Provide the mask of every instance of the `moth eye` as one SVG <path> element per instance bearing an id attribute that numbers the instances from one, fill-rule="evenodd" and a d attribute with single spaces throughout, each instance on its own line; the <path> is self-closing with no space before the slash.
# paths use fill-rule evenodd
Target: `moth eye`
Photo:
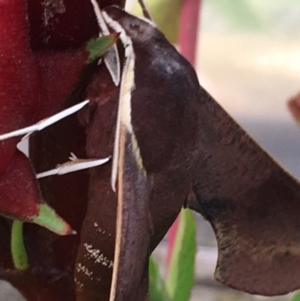
<path id="1" fill-rule="evenodd" d="M 134 31 L 138 31 L 140 29 L 138 24 L 130 24 L 129 28 L 130 26 L 130 30 Z"/>
<path id="2" fill-rule="evenodd" d="M 80 123 L 83 127 L 85 127 L 89 126 L 93 119 L 95 112 L 97 108 L 97 104 L 96 102 L 92 102 L 87 106 L 86 106 L 81 110 L 78 113 L 78 119 Z"/>

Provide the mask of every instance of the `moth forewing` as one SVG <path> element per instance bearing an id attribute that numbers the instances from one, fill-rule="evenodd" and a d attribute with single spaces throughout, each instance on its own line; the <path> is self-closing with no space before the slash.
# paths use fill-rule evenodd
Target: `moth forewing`
<path id="1" fill-rule="evenodd" d="M 148 266 L 150 235 L 150 227 L 148 215 L 149 211 L 150 188 L 150 184 L 144 172 L 140 167 L 136 158 L 132 136 L 125 125 L 121 123 L 120 130 L 120 139 L 119 158 L 118 162 L 119 166 L 118 179 L 118 206 L 117 211 L 116 234 L 113 275 L 111 288 L 110 301 L 133 300 L 145 300 L 148 290 Z"/>
<path id="2" fill-rule="evenodd" d="M 132 41 L 127 35 L 125 31 L 119 23 L 115 21 L 105 12 L 103 12 L 103 16 L 108 25 L 116 31 L 120 33 L 120 39 L 125 49 L 125 55 L 121 81 L 120 87 L 120 91 L 117 118 L 115 136 L 114 148 L 112 169 L 111 182 L 112 187 L 115 192 L 116 190 L 116 184 L 118 169 L 119 154 L 121 129 L 121 123 L 131 135 L 133 131 L 131 120 L 131 111 L 132 109 L 131 104 L 132 92 L 135 87 L 135 56 Z M 141 161 L 139 156 L 139 152 L 136 152 L 137 161 Z"/>
<path id="3" fill-rule="evenodd" d="M 119 33 L 125 50 L 124 64 L 121 82 L 115 138 L 111 183 L 114 191 L 118 177 L 118 203 L 116 227 L 116 234 L 113 275 L 111 288 L 110 301 L 135 300 L 147 294 L 148 281 L 147 274 L 147 264 L 149 252 L 149 220 L 148 216 L 149 210 L 149 190 L 147 176 L 143 165 L 138 143 L 132 125 L 132 107 L 131 105 L 132 95 L 135 88 L 135 55 L 132 41 L 120 24 L 111 18 L 104 11 L 103 15 L 109 26 Z M 141 278 L 143 285 L 141 286 Z"/>
<path id="4" fill-rule="evenodd" d="M 104 62 L 115 85 L 119 87 L 120 79 L 120 62 L 118 50 L 116 44 L 113 45 L 113 46 L 108 49 L 104 56 Z M 90 0 L 93 6 L 94 12 L 96 16 L 98 24 L 99 27 L 101 31 L 99 34 L 99 36 L 105 35 L 109 35 L 110 33 L 102 14 L 102 12 L 96 0 Z"/>

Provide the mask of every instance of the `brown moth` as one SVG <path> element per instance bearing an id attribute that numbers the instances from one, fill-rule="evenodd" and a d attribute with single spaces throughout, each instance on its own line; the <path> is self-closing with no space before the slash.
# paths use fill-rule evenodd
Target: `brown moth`
<path id="1" fill-rule="evenodd" d="M 174 221 L 183 206 L 187 206 L 203 215 L 211 224 L 218 238 L 219 255 L 215 278 L 227 285 L 243 291 L 270 296 L 284 294 L 300 287 L 300 249 L 299 236 L 300 222 L 297 214 L 300 208 L 300 184 L 286 172 L 246 134 L 199 84 L 195 71 L 155 27 L 151 21 L 135 17 L 116 7 L 108 7 L 101 11 L 109 30 L 120 34 L 119 54 L 122 66 L 120 86 L 116 87 L 105 65 L 93 66 L 93 72 L 68 104 L 74 104 L 89 98 L 89 105 L 83 108 L 79 114 L 79 120 L 86 133 L 74 118 L 37 135 L 31 148 L 33 163 L 46 169 L 64 155 L 58 151 L 68 144 L 84 158 L 84 145 L 87 159 L 113 158 L 107 164 L 90 169 L 89 175 L 84 171 L 61 178 L 50 177 L 41 181 L 42 193 L 50 204 L 56 198 L 65 200 L 59 211 L 69 212 L 76 230 L 81 230 L 79 237 L 55 239 L 50 233 L 47 247 L 35 243 L 31 248 L 39 261 L 35 272 L 40 273 L 39 267 L 43 266 L 45 271 L 53 266 L 60 271 L 66 270 L 67 277 L 60 272 L 53 278 L 62 294 L 64 289 L 59 280 L 70 281 L 69 274 L 74 270 L 75 285 L 68 285 L 68 296 L 79 301 L 107 300 L 112 301 L 148 300 L 148 258 Z M 58 246 L 66 252 L 56 259 L 51 252 L 53 246 Z M 43 233 L 44 229 L 28 234 L 28 245 Z M 76 134 L 77 142 L 67 133 L 61 133 L 66 129 Z M 47 262 L 42 262 L 41 250 L 49 256 Z M 77 209 L 76 217 L 70 213 Z M 71 184 L 74 188 L 73 192 L 68 189 Z"/>
<path id="2" fill-rule="evenodd" d="M 120 127 L 118 166 L 118 196 L 110 188 L 110 166 L 95 168 L 91 173 L 89 193 L 90 199 L 82 233 L 76 269 L 77 293 L 80 299 L 92 300 L 103 295 L 103 300 L 107 299 L 110 285 L 110 277 L 113 273 L 113 289 L 110 295 L 112 299 L 120 300 L 145 299 L 147 292 L 147 257 L 169 228 L 189 194 L 191 185 L 197 199 L 188 199 L 187 205 L 203 214 L 213 224 L 219 243 L 219 257 L 216 277 L 227 285 L 249 292 L 267 295 L 283 294 L 299 287 L 297 272 L 297 219 L 291 214 L 297 210 L 299 189 L 298 183 L 284 171 L 248 137 L 199 85 L 193 69 L 149 22 L 134 17 L 116 8 L 108 8 L 106 14 L 110 25 L 124 32 L 131 41 L 134 55 L 131 82 L 126 80 L 126 63 L 123 72 L 123 85 L 129 84 L 131 109 L 130 122 L 117 123 Z M 95 102 L 88 111 L 82 113 L 81 120 L 87 121 L 87 156 L 93 158 L 102 158 L 112 154 L 115 140 L 115 126 L 117 118 L 119 94 L 105 77 L 106 71 L 102 66 L 87 90 L 88 98 Z M 118 208 L 117 244 L 114 248 L 116 209 L 117 201 L 122 206 Z M 135 211 L 137 204 L 142 204 L 144 212 L 139 215 Z M 136 241 L 144 243 L 124 247 L 130 241 Z M 113 256 L 115 249 L 117 256 L 113 264 Z M 120 241 L 120 223 L 123 240 Z M 151 213 L 145 214 L 148 205 Z M 281 271 L 287 276 L 282 280 Z M 144 194 L 139 203 L 135 201 Z M 149 246 L 146 238 L 150 235 Z M 137 167 L 140 160 L 142 168 Z"/>
<path id="3" fill-rule="evenodd" d="M 107 290 L 112 276 L 112 287 L 109 300 L 145 300 L 147 296 L 148 257 L 165 234 L 184 204 L 200 213 L 212 224 L 218 240 L 219 254 L 216 277 L 220 281 L 234 288 L 255 294 L 270 295 L 284 294 L 300 287 L 299 273 L 298 238 L 299 222 L 295 213 L 300 209 L 300 184 L 274 162 L 222 109 L 199 84 L 195 72 L 191 66 L 150 22 L 130 15 L 120 9 L 111 7 L 104 10 L 104 17 L 110 28 L 119 33 L 124 46 L 122 81 L 119 92 L 115 91 L 107 82 L 104 67 L 100 69 L 86 92 L 94 109 L 81 112 L 81 120 L 87 121 L 87 157 L 103 158 L 114 153 L 111 175 L 110 170 L 111 166 L 95 168 L 91 173 L 89 193 L 90 198 L 82 232 L 76 268 L 77 293 L 81 296 L 80 300 L 96 300 L 98 296 L 103 296 L 103 300 L 108 300 Z M 113 186 L 117 177 L 117 195 L 113 193 L 109 185 L 111 176 Z M 192 191 L 196 198 L 188 198 Z"/>

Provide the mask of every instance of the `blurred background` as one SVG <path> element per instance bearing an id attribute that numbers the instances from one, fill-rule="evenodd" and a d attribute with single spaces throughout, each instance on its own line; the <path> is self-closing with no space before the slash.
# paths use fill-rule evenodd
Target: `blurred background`
<path id="1" fill-rule="evenodd" d="M 197 69 L 201 85 L 208 90 L 221 105 L 243 126 L 250 135 L 292 174 L 300 179 L 300 129 L 290 115 L 287 109 L 286 103 L 288 99 L 300 91 L 300 0 L 202 0 L 201 19 L 199 26 Z M 197 216 L 198 228 L 197 236 L 198 244 L 198 249 L 196 271 L 196 282 L 191 301 L 240 301 L 263 300 L 281 301 L 288 300 L 288 296 L 269 298 L 248 295 L 225 287 L 214 280 L 213 275 L 217 257 L 216 241 L 209 224 Z M 23 299 L 6 284 L 0 282 L 0 301 L 15 301 Z M 155 256 L 160 262 L 164 262 L 166 248 L 163 243 L 156 251 Z M 147 0 L 153 6 L 158 5 L 161 0 Z"/>
<path id="2" fill-rule="evenodd" d="M 199 40 L 197 69 L 201 83 L 230 114 L 268 151 L 292 173 L 299 178 L 300 174 L 300 132 L 287 110 L 286 101 L 300 91 L 300 3 L 296 0 L 259 0 L 203 0 Z"/>

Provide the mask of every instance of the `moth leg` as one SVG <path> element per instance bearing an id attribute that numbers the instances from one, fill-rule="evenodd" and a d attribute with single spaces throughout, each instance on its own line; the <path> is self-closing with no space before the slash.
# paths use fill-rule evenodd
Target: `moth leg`
<path id="1" fill-rule="evenodd" d="M 36 131 L 40 131 L 49 126 L 67 117 L 68 116 L 73 114 L 78 111 L 82 108 L 89 103 L 89 100 L 86 100 L 82 102 L 66 109 L 56 114 L 51 116 L 48 118 L 44 119 L 33 125 L 17 130 L 7 133 L 0 135 L 0 141 L 2 141 L 10 138 L 19 136 L 26 135 L 23 139 L 27 138 L 29 135 Z"/>
<path id="2" fill-rule="evenodd" d="M 120 82 L 120 76 L 121 78 L 120 71 L 120 62 L 118 50 L 116 44 L 115 44 L 111 47 L 110 47 L 104 55 L 104 62 L 106 66 L 115 85 L 116 86 L 118 86 Z M 101 8 L 99 6 L 97 1 L 95 0 L 91 0 L 92 6 L 93 4 L 94 13 L 95 13 L 100 31 L 99 36 L 105 35 L 109 35 L 110 33 L 102 14 Z"/>
<path id="3" fill-rule="evenodd" d="M 102 159 L 79 159 L 72 157 L 70 157 L 70 161 L 68 161 L 62 164 L 57 166 L 57 167 L 48 171 L 42 172 L 36 175 L 37 179 L 42 178 L 53 175 L 62 175 L 74 172 L 81 170 L 92 168 L 104 164 L 110 160 L 110 157 Z"/>

